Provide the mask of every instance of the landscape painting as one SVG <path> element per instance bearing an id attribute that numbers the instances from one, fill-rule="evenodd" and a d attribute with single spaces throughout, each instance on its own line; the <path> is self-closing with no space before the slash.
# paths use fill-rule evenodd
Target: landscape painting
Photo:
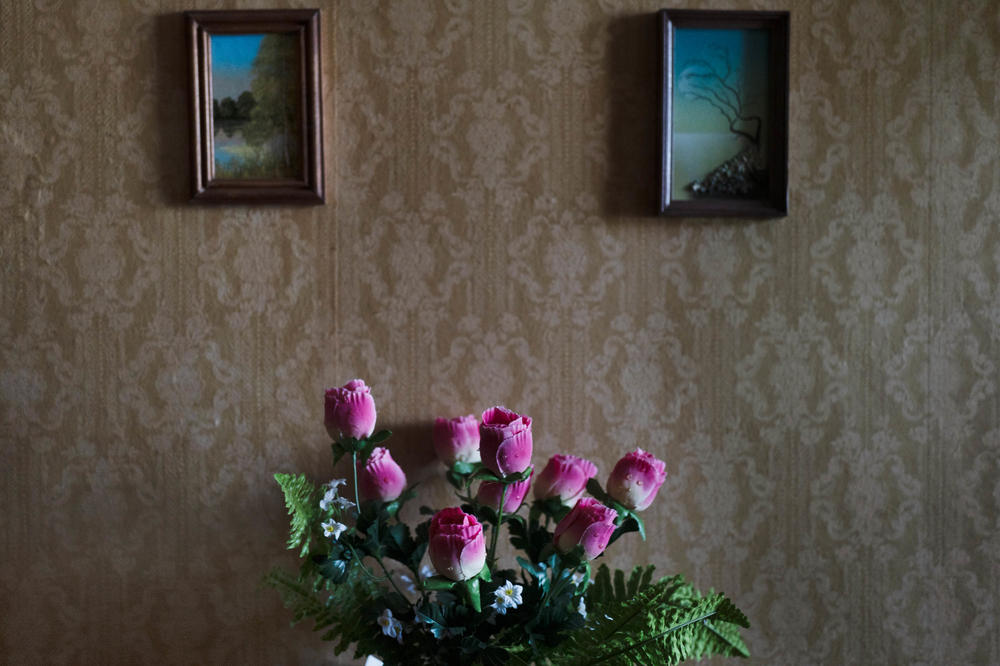
<path id="1" fill-rule="evenodd" d="M 660 27 L 660 112 L 659 215 L 680 217 L 782 217 L 788 214 L 789 44 L 790 14 L 786 11 L 663 9 L 658 12 Z"/>
<path id="2" fill-rule="evenodd" d="M 212 137 L 214 176 L 219 179 L 301 179 L 303 175 L 303 97 L 299 42 L 296 33 L 275 32 L 251 34 L 214 34 L 210 36 L 212 108 Z"/>
<path id="3" fill-rule="evenodd" d="M 681 201 L 706 197 L 719 198 L 760 198 L 766 193 L 768 168 L 766 138 L 768 134 L 768 31 L 761 29 L 727 29 L 677 28 L 674 34 L 672 169 L 671 199 Z"/>

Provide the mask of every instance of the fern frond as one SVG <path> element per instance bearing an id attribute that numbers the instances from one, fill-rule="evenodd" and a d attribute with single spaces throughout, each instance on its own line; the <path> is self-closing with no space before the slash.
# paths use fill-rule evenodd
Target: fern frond
<path id="1" fill-rule="evenodd" d="M 639 566 L 633 568 L 626 583 L 624 571 L 616 570 L 613 578 L 607 565 L 601 564 L 587 592 L 587 604 L 589 608 L 616 602 L 622 602 L 633 597 L 639 592 L 645 589 L 650 585 L 655 565 Z"/>
<path id="2" fill-rule="evenodd" d="M 292 611 L 292 624 L 312 618 L 314 631 L 326 630 L 321 638 L 325 641 L 337 641 L 333 649 L 335 654 L 340 654 L 356 644 L 357 654 L 371 653 L 382 651 L 377 640 L 379 633 L 375 619 L 381 609 L 374 602 L 378 593 L 377 586 L 360 577 L 351 585 L 318 585 L 309 575 L 301 574 L 297 577 L 279 568 L 274 568 L 264 577 L 262 584 L 277 590 L 285 606 Z"/>
<path id="3" fill-rule="evenodd" d="M 316 488 L 303 474 L 295 475 L 276 473 L 274 477 L 283 490 L 286 506 L 291 517 L 290 524 L 290 533 L 287 546 L 290 550 L 301 546 L 300 558 L 308 554 L 311 537 L 311 527 L 318 513 L 318 492 Z"/>
<path id="4" fill-rule="evenodd" d="M 573 633 L 560 648 L 561 655 L 553 663 L 577 666 L 604 664 L 616 666 L 637 663 L 675 664 L 688 659 L 697 659 L 707 655 L 750 656 L 736 626 L 749 626 L 746 616 L 723 595 L 713 594 L 703 597 L 679 576 L 663 579 L 622 600 L 615 589 L 615 599 L 597 606 L 588 613 L 588 624 L 581 630 Z M 611 584 L 610 574 L 599 571 L 595 583 L 596 588 L 606 584 L 613 589 L 620 586 Z M 629 592 L 622 573 L 621 584 L 625 592 Z"/>
<path id="5" fill-rule="evenodd" d="M 292 625 L 308 617 L 313 617 L 319 625 L 325 608 L 312 584 L 299 577 L 294 577 L 282 569 L 274 568 L 264 577 L 262 584 L 277 590 L 285 607 L 291 609 L 293 614 Z"/>

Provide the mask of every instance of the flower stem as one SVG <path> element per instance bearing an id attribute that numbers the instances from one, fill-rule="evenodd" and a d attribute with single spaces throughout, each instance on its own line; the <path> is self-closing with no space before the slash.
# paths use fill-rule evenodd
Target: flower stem
<path id="1" fill-rule="evenodd" d="M 357 460 L 357 451 L 352 451 L 352 461 L 353 483 L 355 498 L 355 505 L 360 518 L 361 505 L 360 504 L 358 489 Z"/>
<path id="2" fill-rule="evenodd" d="M 499 532 L 502 524 L 503 516 L 503 512 L 508 486 L 504 484 L 501 494 L 501 500 L 498 509 L 497 516 L 498 516 L 493 533 L 491 536 L 491 541 L 488 560 L 490 564 L 491 569 L 495 568 L 495 551 Z"/>
<path id="3" fill-rule="evenodd" d="M 352 451 L 352 469 L 353 475 L 355 500 L 359 518 L 360 518 L 361 507 L 358 490 L 357 459 L 357 451 Z M 406 601 L 406 596 L 402 594 L 395 582 L 392 575 L 388 570 L 380 556 L 374 554 L 373 556 L 380 566 L 393 589 Z M 363 562 L 359 559 L 359 564 L 365 569 Z"/>

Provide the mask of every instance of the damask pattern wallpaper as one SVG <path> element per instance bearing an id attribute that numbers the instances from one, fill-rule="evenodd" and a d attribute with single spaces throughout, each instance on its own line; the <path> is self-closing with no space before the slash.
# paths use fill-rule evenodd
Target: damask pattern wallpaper
<path id="1" fill-rule="evenodd" d="M 296 561 L 283 547 L 286 523 L 273 471 L 307 471 L 320 481 L 333 476 L 321 412 L 322 388 L 362 376 L 373 387 L 382 426 L 394 429 L 393 452 L 437 507 L 449 500 L 428 442 L 432 420 L 504 404 L 533 416 L 538 464 L 559 450 L 594 459 L 603 479 L 622 451 L 640 445 L 667 461 L 670 475 L 648 517 L 650 539 L 616 551 L 621 565 L 648 560 L 728 593 L 752 618 L 748 639 L 756 664 L 1000 663 L 1000 355 L 1000 6 L 992 0 L 826 0 L 673 2 L 673 7 L 791 10 L 790 216 L 771 221 L 656 219 L 656 9 L 651 0 L 346 0 L 322 3 L 328 205 L 319 208 L 189 206 L 183 9 L 237 7 L 233 2 L 10 0 L 0 6 L 0 662 L 22 664 L 340 663 L 306 626 L 292 629 L 275 593 L 257 587 L 267 568 Z M 239 7 L 285 5 L 253 0 Z"/>

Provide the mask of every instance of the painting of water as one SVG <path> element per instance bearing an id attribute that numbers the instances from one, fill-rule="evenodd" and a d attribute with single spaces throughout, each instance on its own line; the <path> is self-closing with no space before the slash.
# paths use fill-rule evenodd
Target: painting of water
<path id="1" fill-rule="evenodd" d="M 767 75 L 768 33 L 764 30 L 684 28 L 675 30 L 674 39 L 674 69 L 671 197 L 675 200 L 687 200 L 707 195 L 718 197 L 755 195 L 766 186 L 765 139 L 767 132 Z"/>
<path id="2" fill-rule="evenodd" d="M 213 144 L 215 178 L 227 179 L 250 179 L 301 178 L 303 173 L 302 142 L 303 105 L 299 45 L 294 33 L 260 33 L 256 34 L 213 34 L 210 38 L 212 89 Z"/>

